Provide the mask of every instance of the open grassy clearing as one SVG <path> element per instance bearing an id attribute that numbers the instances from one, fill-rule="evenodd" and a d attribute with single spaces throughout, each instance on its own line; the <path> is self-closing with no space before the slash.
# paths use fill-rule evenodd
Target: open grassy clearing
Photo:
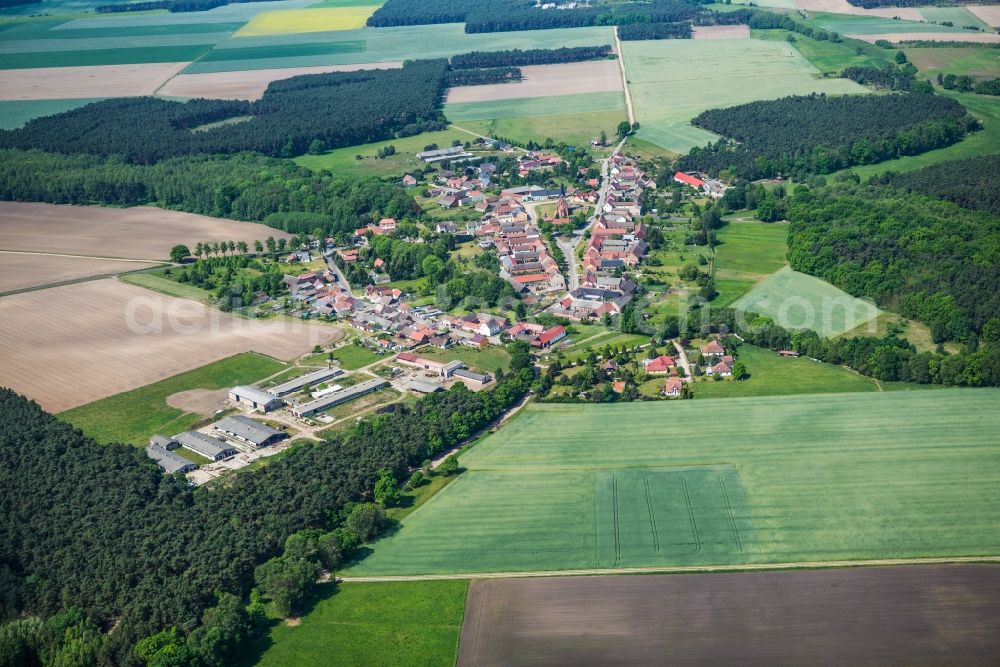
<path id="1" fill-rule="evenodd" d="M 1000 447 L 992 435 L 1000 425 L 997 390 L 938 389 L 918 392 L 856 393 L 606 405 L 532 405 L 461 458 L 468 472 L 403 521 L 401 531 L 374 544 L 374 553 L 348 572 L 355 575 L 534 570 L 625 566 L 683 565 L 990 554 L 1000 551 L 1000 471 Z"/>
<path id="2" fill-rule="evenodd" d="M 771 99 L 788 95 L 821 92 L 833 94 L 866 92 L 864 88 L 848 80 L 816 78 L 819 71 L 789 44 L 755 39 L 727 40 L 670 40 L 623 42 L 626 71 L 637 119 L 641 124 L 638 137 L 672 151 L 683 152 L 716 139 L 714 134 L 690 125 L 690 119 L 708 108 L 725 107 L 756 100 Z M 697 63 L 691 67 L 677 67 L 676 63 Z"/>
<path id="3" fill-rule="evenodd" d="M 890 61 L 893 52 L 860 40 L 845 39 L 836 43 L 829 40 L 818 40 L 795 33 L 794 37 L 795 41 L 793 45 L 809 62 L 821 72 L 838 73 L 846 67 L 854 66 L 873 67 L 881 67 Z M 787 31 L 779 30 L 753 30 L 752 38 L 786 43 Z"/>
<path id="4" fill-rule="evenodd" d="M 105 279 L 11 295 L 0 298 L 0 357 L 4 361 L 0 376 L 1 383 L 35 400 L 48 411 L 59 412 L 158 381 L 242 352 L 255 351 L 284 360 L 299 356 L 317 345 L 326 345 L 344 336 L 341 330 L 329 325 L 278 318 L 266 321 L 240 319 L 191 300 L 175 298 L 112 279 Z"/>
<path id="5" fill-rule="evenodd" d="M 797 272 L 786 267 L 766 279 L 734 304 L 734 308 L 757 313 L 771 318 L 778 324 L 789 329 L 811 329 L 826 337 L 854 329 L 876 318 L 882 311 L 873 304 L 856 298 L 818 278 Z"/>
<path id="6" fill-rule="evenodd" d="M 466 34 L 461 23 L 319 32 L 287 35 L 231 38 L 217 45 L 213 51 L 213 60 L 204 59 L 189 66 L 185 73 L 198 73 L 249 69 L 386 62 L 397 62 L 414 58 L 415 54 L 422 58 L 440 58 L 471 51 L 486 50 L 549 48 L 610 44 L 613 40 L 610 28 L 575 28 L 480 34 Z M 305 44 L 326 46 L 329 50 L 321 54 L 300 53 L 295 48 Z M 252 50 L 239 57 L 222 55 L 218 52 L 243 48 Z"/>
<path id="7" fill-rule="evenodd" d="M 750 345 L 741 345 L 737 357 L 746 367 L 749 378 L 742 381 L 700 381 L 693 384 L 692 388 L 695 398 L 731 398 L 749 396 L 766 396 L 879 391 L 878 385 L 873 379 L 862 376 L 846 368 L 817 362 L 804 358 L 781 358 L 777 353 Z"/>
<path id="8" fill-rule="evenodd" d="M 520 664 L 527 654 L 534 665 L 687 664 L 775 664 L 828 663 L 867 664 L 882 656 L 892 664 L 987 664 L 1000 650 L 993 621 L 1000 612 L 1000 570 L 993 565 L 921 566 L 887 568 L 856 568 L 839 570 L 693 574 L 685 576 L 657 575 L 637 577 L 603 576 L 481 580 L 471 583 L 459 651 L 458 667 Z"/>
<path id="9" fill-rule="evenodd" d="M 201 419 L 203 415 L 185 412 L 167 405 L 167 398 L 174 393 L 196 389 L 216 390 L 257 381 L 285 368 L 285 363 L 253 353 L 243 353 L 137 389 L 119 394 L 61 413 L 59 417 L 82 429 L 89 436 L 103 444 L 117 442 L 144 446 L 152 435 L 159 433 L 171 435 L 188 428 Z"/>
<path id="10" fill-rule="evenodd" d="M 326 170 L 339 174 L 388 176 L 401 176 L 416 169 L 426 167 L 426 163 L 416 158 L 416 154 L 424 150 L 427 145 L 436 144 L 442 148 L 451 146 L 455 139 L 463 143 L 476 140 L 474 136 L 457 129 L 451 128 L 443 131 L 423 133 L 413 136 L 336 149 L 319 155 L 305 155 L 295 158 L 296 163 L 315 171 Z M 391 145 L 397 150 L 395 154 L 382 159 L 377 158 L 377 152 Z M 361 160 L 356 159 L 358 155 L 362 156 Z M 484 155 L 493 153 L 483 151 Z"/>
<path id="11" fill-rule="evenodd" d="M 876 164 L 857 167 L 850 169 L 865 179 L 882 173 L 911 171 L 941 162 L 993 154 L 1000 152 L 1000 98 L 936 89 L 937 94 L 950 96 L 957 100 L 974 116 L 982 122 L 984 129 L 967 135 L 962 141 L 947 147 L 933 150 L 916 156 L 909 156 Z"/>
<path id="12" fill-rule="evenodd" d="M 491 346 L 481 350 L 465 346 L 455 346 L 448 349 L 442 349 L 434 347 L 425 347 L 418 351 L 418 355 L 429 358 L 449 361 L 460 360 L 468 366 L 483 372 L 492 374 L 499 368 L 508 372 L 510 365 L 510 355 L 503 347 Z"/>
<path id="13" fill-rule="evenodd" d="M 432 666 L 449 667 L 454 664 L 465 604 L 468 581 L 422 581 L 410 582 L 323 584 L 312 607 L 294 627 L 278 620 L 268 634 L 249 649 L 245 665 L 276 666 L 298 665 L 303 666 L 364 665 L 393 667 L 412 666 L 417 667 Z"/>
<path id="14" fill-rule="evenodd" d="M 843 333 L 839 337 L 875 336 L 882 337 L 889 335 L 891 330 L 912 343 L 918 352 L 931 352 L 937 349 L 938 344 L 933 342 L 929 327 L 915 320 L 907 320 L 896 313 L 888 312 L 883 312 L 873 321 L 859 326 L 855 329 Z M 961 351 L 961 344 L 950 341 L 943 344 L 945 350 L 952 354 Z"/>
<path id="15" fill-rule="evenodd" d="M 731 222 L 716 233 L 720 244 L 714 248 L 716 278 L 738 278 L 754 280 L 780 270 L 786 263 L 788 225 L 784 223 Z"/>
<path id="16" fill-rule="evenodd" d="M 83 98 L 79 99 L 31 100 L 16 100 L 0 101 L 0 130 L 16 129 L 21 127 L 27 122 L 35 118 L 51 115 L 71 110 L 92 102 L 96 102 L 104 98 Z"/>
<path id="17" fill-rule="evenodd" d="M 495 136 L 523 142 L 551 139 L 572 145 L 586 144 L 599 137 L 602 129 L 608 137 L 613 137 L 619 123 L 626 120 L 625 110 L 581 113 L 489 119 L 485 120 L 467 120 L 457 121 L 460 127 L 485 136 Z"/>
<path id="18" fill-rule="evenodd" d="M 364 27 L 368 18 L 378 9 L 379 4 L 342 7 L 328 7 L 270 11 L 258 14 L 235 33 L 235 37 L 306 33 L 347 30 L 356 30 Z"/>
<path id="19" fill-rule="evenodd" d="M 162 271 L 136 273 L 119 278 L 124 282 L 142 287 L 169 295 L 199 301 L 206 301 L 213 295 L 209 291 L 187 283 L 181 283 L 164 276 Z"/>

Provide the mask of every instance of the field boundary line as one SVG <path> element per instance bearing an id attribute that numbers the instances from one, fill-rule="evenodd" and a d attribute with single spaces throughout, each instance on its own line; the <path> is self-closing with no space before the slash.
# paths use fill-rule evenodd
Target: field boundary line
<path id="1" fill-rule="evenodd" d="M 168 260 L 158 259 L 145 259 L 102 256 L 84 255 L 35 251 L 10 250 L 0 249 L 0 254 L 9 254 L 28 255 L 58 257 L 89 259 L 112 261 L 140 263 L 148 264 L 151 263 L 168 264 Z"/>
<path id="2" fill-rule="evenodd" d="M 562 570 L 497 572 L 462 573 L 450 574 L 348 576 L 338 577 L 338 581 L 362 583 L 404 581 L 477 579 L 500 579 L 579 576 L 652 574 L 686 574 L 813 569 L 835 569 L 861 567 L 919 565 L 980 564 L 1000 563 L 1000 556 L 959 556 L 955 557 L 935 557 L 825 561 L 805 561 L 745 564 L 717 565 L 661 566 L 619 568 L 602 568 Z"/>

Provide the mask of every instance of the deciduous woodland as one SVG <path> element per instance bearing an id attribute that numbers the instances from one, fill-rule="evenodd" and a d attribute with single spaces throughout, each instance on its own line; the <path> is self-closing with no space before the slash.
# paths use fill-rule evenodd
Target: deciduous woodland
<path id="1" fill-rule="evenodd" d="M 788 207 L 789 231 L 789 262 L 794 269 L 820 277 L 855 296 L 869 298 L 881 306 L 926 323 L 935 341 L 962 340 L 995 339 L 1000 322 L 1000 220 L 995 215 L 966 210 L 947 202 L 884 187 L 841 186 L 805 192 L 793 196 Z"/>
<path id="2" fill-rule="evenodd" d="M 70 647 L 102 664 L 128 665 L 143 664 L 132 647 L 141 639 L 172 626 L 192 638 L 196 664 L 224 664 L 236 657 L 230 652 L 248 630 L 217 623 L 218 605 L 230 603 L 216 594 L 245 597 L 254 579 L 254 567 L 281 553 L 287 537 L 306 528 L 332 531 L 328 540 L 345 558 L 360 540 L 349 518 L 352 503 L 369 498 L 381 470 L 402 480 L 410 467 L 467 438 L 520 400 L 532 378 L 527 355 L 520 355 L 520 369 L 500 379 L 495 390 L 475 393 L 460 387 L 363 422 L 323 444 L 304 444 L 260 470 L 242 473 L 220 488 L 191 490 L 182 478 L 162 474 L 137 448 L 123 445 L 101 446 L 9 390 L 0 390 L 0 504 L 7 509 L 0 521 L 0 619 L 13 622 L 0 627 L 0 645 L 16 664 L 35 664 L 46 641 L 41 622 L 12 621 L 22 616 L 55 614 L 71 605 L 79 611 L 82 638 Z M 95 629 L 118 624 L 109 636 Z"/>
<path id="3" fill-rule="evenodd" d="M 555 49 L 534 49 L 524 50 L 518 49 L 495 51 L 478 51 L 455 55 L 450 58 L 451 69 L 484 68 L 554 64 L 603 59 L 612 55 L 611 45 L 599 45 L 601 46 L 567 47 Z"/>
<path id="4" fill-rule="evenodd" d="M 704 148 L 695 148 L 676 165 L 682 170 L 699 170 L 715 173 L 728 169 L 747 179 L 781 176 L 801 177 L 812 173 L 827 173 L 850 166 L 875 163 L 907 155 L 914 155 L 952 144 L 980 126 L 956 100 L 930 94 L 856 95 L 829 97 L 823 95 L 793 96 L 771 101 L 759 101 L 723 109 L 708 110 L 695 117 L 691 123 L 723 136 L 719 141 Z"/>
<path id="5" fill-rule="evenodd" d="M 205 153 L 230 153 L 253 151 L 273 156 L 290 157 L 306 153 L 313 141 L 332 148 L 412 135 L 428 129 L 441 129 L 443 122 L 440 110 L 448 61 L 410 61 L 402 69 L 372 70 L 305 75 L 272 82 L 258 102 L 195 100 L 183 103 L 148 97 L 105 100 L 57 115 L 34 120 L 21 129 L 0 133 L 0 146 L 8 148 L 36 148 L 53 152 L 120 156 L 130 163 L 149 164 L 168 157 Z M 199 129 L 203 125 L 250 115 L 248 120 Z"/>
<path id="6" fill-rule="evenodd" d="M 133 165 L 114 157 L 106 158 L 82 154 L 69 156 L 38 151 L 0 150 L 0 199 L 36 201 L 66 204 L 101 204 L 123 206 L 154 204 L 172 209 L 218 217 L 261 222 L 292 233 L 312 232 L 316 227 L 336 236 L 346 236 L 365 223 L 383 217 L 410 218 L 420 211 L 409 193 L 392 184 L 372 178 L 333 177 L 328 174 L 317 174 L 286 161 L 249 154 L 209 157 L 186 157 L 164 160 L 154 165 Z"/>
<path id="7" fill-rule="evenodd" d="M 907 190 L 951 201 L 965 208 L 987 211 L 1000 215 L 1000 190 L 997 186 L 1000 181 L 1000 155 L 990 155 L 955 161 L 945 162 L 907 173 L 889 175 L 879 180 Z"/>

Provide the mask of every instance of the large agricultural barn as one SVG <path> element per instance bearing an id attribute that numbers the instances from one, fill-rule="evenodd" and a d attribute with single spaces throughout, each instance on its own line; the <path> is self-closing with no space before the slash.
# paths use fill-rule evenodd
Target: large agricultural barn
<path id="1" fill-rule="evenodd" d="M 292 411 L 295 416 L 306 417 L 315 413 L 335 406 L 354 399 L 382 388 L 389 384 L 385 379 L 375 378 L 309 402 L 293 406 Z"/>
<path id="2" fill-rule="evenodd" d="M 234 415 L 225 417 L 213 425 L 215 429 L 226 435 L 255 446 L 262 447 L 272 444 L 286 438 L 287 434 L 280 430 L 241 415 Z"/>
<path id="3" fill-rule="evenodd" d="M 282 399 L 260 390 L 253 387 L 243 386 L 236 386 L 231 389 L 229 393 L 230 400 L 240 404 L 245 405 L 256 411 L 265 413 L 280 407 L 283 403 Z"/>
<path id="4" fill-rule="evenodd" d="M 237 450 L 229 445 L 224 441 L 195 431 L 185 431 L 173 437 L 182 446 L 200 455 L 215 461 L 219 461 L 236 455 Z"/>

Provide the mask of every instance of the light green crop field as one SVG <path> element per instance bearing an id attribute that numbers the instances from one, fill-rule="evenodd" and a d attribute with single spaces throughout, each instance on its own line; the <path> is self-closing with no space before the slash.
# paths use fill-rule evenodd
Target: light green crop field
<path id="1" fill-rule="evenodd" d="M 935 93 L 952 97 L 957 100 L 974 116 L 982 123 L 983 129 L 968 135 L 961 141 L 945 148 L 937 149 L 915 156 L 909 156 L 876 164 L 857 167 L 850 169 L 864 179 L 887 172 L 902 172 L 911 171 L 942 162 L 992 154 L 1000 153 L 1000 98 L 969 93 L 958 93 L 937 88 Z"/>
<path id="2" fill-rule="evenodd" d="M 581 113 L 500 118 L 485 120 L 462 120 L 458 122 L 461 127 L 481 135 L 500 137 L 520 142 L 536 141 L 543 142 L 547 139 L 572 145 L 583 145 L 599 138 L 602 130 L 609 137 L 613 137 L 619 124 L 627 118 L 623 109 L 618 111 L 601 111 Z"/>
<path id="3" fill-rule="evenodd" d="M 757 563 L 1000 554 L 1000 442 L 1000 390 L 940 389 L 916 392 L 857 393 L 595 405 L 532 405 L 460 459 L 469 471 L 403 520 L 400 531 L 374 544 L 374 552 L 344 574 L 361 575 L 525 571 L 603 567 Z"/>
<path id="4" fill-rule="evenodd" d="M 626 71 L 637 119 L 641 125 L 638 137 L 672 151 L 683 152 L 715 140 L 716 135 L 691 125 L 690 120 L 704 110 L 731 106 L 756 100 L 773 99 L 788 95 L 821 92 L 829 94 L 863 93 L 866 89 L 849 80 L 818 78 L 819 71 L 788 43 L 753 39 L 725 40 L 668 40 L 623 42 Z"/>
<path id="5" fill-rule="evenodd" d="M 863 41 L 845 38 L 840 42 L 833 42 L 829 40 L 820 41 L 800 34 L 793 34 L 795 41 L 793 45 L 807 60 L 821 72 L 838 73 L 846 67 L 855 66 L 882 67 L 889 61 L 894 52 Z M 752 30 L 752 38 L 787 43 L 786 38 L 789 32 L 781 30 Z"/>
<path id="6" fill-rule="evenodd" d="M 787 249 L 787 223 L 735 222 L 731 222 L 716 233 L 720 243 L 715 249 L 716 278 L 738 278 L 756 280 L 779 270 L 786 265 L 785 256 Z"/>
<path id="7" fill-rule="evenodd" d="M 345 583 L 332 590 L 332 584 L 324 584 L 318 601 L 295 627 L 282 623 L 274 626 L 267 635 L 248 651 L 248 658 L 260 657 L 255 663 L 248 659 L 245 665 L 256 664 L 262 667 L 357 665 L 362 655 L 364 665 L 374 667 L 433 666 L 450 667 L 454 664 L 464 612 L 468 581 L 458 580 L 376 583 Z"/>
<path id="8" fill-rule="evenodd" d="M 732 398 L 750 396 L 767 396 L 879 391 L 878 384 L 872 379 L 861 375 L 847 368 L 817 362 L 804 358 L 784 358 L 772 351 L 750 345 L 741 345 L 736 358 L 744 364 L 749 375 L 747 379 L 740 381 L 725 380 L 721 381 L 708 380 L 695 382 L 691 387 L 695 398 Z"/>
<path id="9" fill-rule="evenodd" d="M 458 360 L 479 371 L 492 374 L 499 368 L 505 371 L 509 371 L 511 358 L 508 352 L 501 347 L 491 346 L 481 350 L 463 346 L 455 346 L 448 349 L 443 349 L 432 347 L 423 348 L 417 353 L 421 356 L 429 358 L 449 361 Z"/>
<path id="10" fill-rule="evenodd" d="M 423 151 L 425 146 L 436 143 L 440 148 L 452 146 L 453 139 L 465 142 L 474 140 L 475 136 L 457 129 L 449 129 L 444 131 L 423 133 L 413 136 L 354 146 L 335 149 L 319 155 L 304 155 L 294 159 L 296 163 L 316 171 L 325 170 L 340 174 L 388 176 L 401 176 L 418 168 L 426 167 L 426 163 L 416 158 L 416 153 Z M 391 145 L 397 150 L 395 154 L 382 159 L 377 159 L 377 152 Z M 361 155 L 363 159 L 357 160 L 356 155 Z"/>
<path id="11" fill-rule="evenodd" d="M 194 63 L 184 73 L 200 73 L 246 69 L 385 62 L 396 62 L 415 58 L 442 58 L 469 51 L 514 49 L 549 48 L 611 44 L 612 38 L 611 28 L 579 28 L 479 34 L 466 34 L 461 23 L 334 31 L 288 35 L 231 38 L 217 45 L 213 53 L 217 60 Z M 292 47 L 306 43 L 327 45 L 332 49 L 325 55 L 304 55 L 291 50 L 284 55 L 278 47 Z M 265 47 L 274 49 L 269 51 L 257 50 L 252 58 L 239 58 L 216 55 L 221 51 L 236 49 L 261 49 Z M 352 48 L 338 51 L 335 44 L 363 42 L 363 49 Z"/>
<path id="12" fill-rule="evenodd" d="M 159 433 L 171 435 L 186 429 L 201 419 L 200 415 L 167 406 L 166 399 L 174 393 L 195 389 L 217 390 L 232 386 L 251 383 L 282 370 L 287 364 L 258 354 L 243 353 L 208 365 L 134 390 L 111 396 L 59 414 L 60 418 L 83 430 L 85 434 L 103 444 L 115 442 L 144 446 L 152 435 Z"/>
<path id="13" fill-rule="evenodd" d="M 125 275 L 120 277 L 122 281 L 173 296 L 190 299 L 197 301 L 205 301 L 212 296 L 211 292 L 189 283 L 181 283 L 164 276 L 160 270 L 155 272 L 144 272 Z"/>
<path id="14" fill-rule="evenodd" d="M 575 113 L 605 111 L 624 111 L 625 107 L 623 92 L 604 92 L 569 95 L 557 95 L 546 97 L 525 98 L 477 102 L 454 103 L 445 105 L 444 110 L 446 116 L 453 122 L 470 119 L 509 118 L 530 116 L 561 115 L 571 110 Z"/>
<path id="15" fill-rule="evenodd" d="M 983 29 L 989 29 L 989 27 L 973 14 L 964 7 L 959 6 L 949 7 L 937 7 L 930 6 L 918 8 L 919 13 L 929 22 L 941 23 L 947 21 L 953 22 L 954 27 L 962 28 L 966 26 L 976 26 Z"/>
<path id="16" fill-rule="evenodd" d="M 0 129 L 6 130 L 19 128 L 32 119 L 71 110 L 92 102 L 98 101 L 103 98 L 86 98 L 82 99 L 50 100 L 28 100 L 0 101 Z"/>
<path id="17" fill-rule="evenodd" d="M 82 50 L 64 50 L 43 52 L 11 53 L 0 55 L 0 69 L 25 69 L 30 68 L 137 64 L 169 62 L 182 62 L 195 60 L 209 51 L 211 45 L 201 44 L 190 45 Z"/>
<path id="18" fill-rule="evenodd" d="M 757 313 L 773 319 L 777 324 L 789 329 L 810 329 L 824 336 L 832 336 L 853 329 L 876 318 L 882 311 L 875 305 L 854 297 L 818 278 L 794 271 L 787 267 L 773 274 L 733 304 L 734 308 Z"/>
<path id="19" fill-rule="evenodd" d="M 806 23 L 811 26 L 820 28 L 830 32 L 837 32 L 843 35 L 857 34 L 861 35 L 891 33 L 907 33 L 964 32 L 960 27 L 951 27 L 928 23 L 871 16 L 818 13 L 813 13 Z"/>
<path id="20" fill-rule="evenodd" d="M 938 73 L 990 77 L 1000 76 L 1000 48 L 988 46 L 970 47 L 961 47 L 904 48 L 904 52 L 910 61 L 918 68 L 921 77 L 935 79 Z"/>

